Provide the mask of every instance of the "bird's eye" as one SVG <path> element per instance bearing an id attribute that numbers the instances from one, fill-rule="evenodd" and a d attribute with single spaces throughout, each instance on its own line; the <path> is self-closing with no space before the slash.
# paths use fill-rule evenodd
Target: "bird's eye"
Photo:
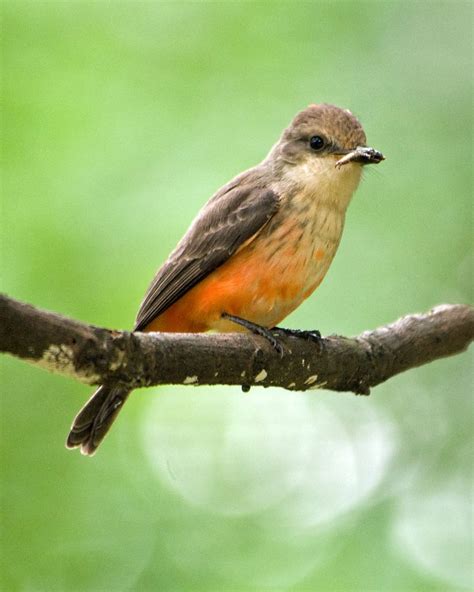
<path id="1" fill-rule="evenodd" d="M 312 150 L 316 151 L 320 151 L 324 148 L 326 143 L 325 142 L 324 138 L 318 135 L 311 137 L 309 143 Z"/>

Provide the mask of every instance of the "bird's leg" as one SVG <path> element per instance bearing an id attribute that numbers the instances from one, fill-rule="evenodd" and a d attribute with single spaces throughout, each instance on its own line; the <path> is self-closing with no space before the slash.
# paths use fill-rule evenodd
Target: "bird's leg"
<path id="1" fill-rule="evenodd" d="M 321 344 L 321 333 L 317 330 L 306 330 L 292 329 L 277 327 L 275 327 L 270 330 L 274 333 L 281 334 L 290 337 L 294 337 Z"/>
<path id="2" fill-rule="evenodd" d="M 279 341 L 274 335 L 272 330 L 247 320 L 240 317 L 236 316 L 223 312 L 221 317 L 237 324 L 247 329 L 254 334 L 264 337 L 272 346 L 275 351 L 281 356 L 283 356 L 284 351 L 283 347 Z"/>

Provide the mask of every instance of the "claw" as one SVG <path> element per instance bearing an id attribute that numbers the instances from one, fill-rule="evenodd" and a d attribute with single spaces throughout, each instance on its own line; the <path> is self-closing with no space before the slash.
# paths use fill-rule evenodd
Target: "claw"
<path id="1" fill-rule="evenodd" d="M 322 338 L 321 333 L 317 330 L 308 330 L 290 329 L 278 327 L 273 327 L 272 332 L 282 334 L 289 337 L 293 337 L 315 342 L 316 343 L 320 344 Z"/>

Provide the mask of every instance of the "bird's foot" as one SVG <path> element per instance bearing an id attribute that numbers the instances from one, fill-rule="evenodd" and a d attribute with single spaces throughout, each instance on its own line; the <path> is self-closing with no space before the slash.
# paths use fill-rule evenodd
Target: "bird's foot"
<path id="1" fill-rule="evenodd" d="M 278 339 L 274 334 L 274 330 L 262 326 L 237 316 L 232 315 L 224 312 L 221 317 L 235 323 L 247 329 L 254 334 L 264 337 L 271 345 L 274 350 L 282 357 L 284 352 L 284 348 Z"/>
<path id="2" fill-rule="evenodd" d="M 307 330 L 291 329 L 278 327 L 274 327 L 272 330 L 273 335 L 274 333 L 290 337 L 293 337 L 310 341 L 320 344 L 322 339 L 321 334 L 318 330 Z"/>

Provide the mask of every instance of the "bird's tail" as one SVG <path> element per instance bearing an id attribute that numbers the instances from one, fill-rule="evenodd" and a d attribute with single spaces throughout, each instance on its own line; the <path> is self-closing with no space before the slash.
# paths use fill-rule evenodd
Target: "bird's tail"
<path id="1" fill-rule="evenodd" d="M 131 391 L 121 386 L 113 385 L 109 386 L 103 385 L 97 389 L 89 400 L 76 416 L 67 439 L 66 444 L 66 448 L 73 448 L 80 447 L 83 455 L 93 455 L 110 428 L 116 417 Z"/>

